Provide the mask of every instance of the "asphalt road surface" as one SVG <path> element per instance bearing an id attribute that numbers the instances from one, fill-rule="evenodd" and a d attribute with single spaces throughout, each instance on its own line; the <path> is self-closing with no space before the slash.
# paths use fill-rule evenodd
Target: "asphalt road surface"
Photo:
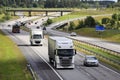
<path id="1" fill-rule="evenodd" d="M 32 65 L 33 69 L 37 75 L 39 79 L 40 80 L 120 80 L 120 74 L 102 65 L 99 65 L 99 67 L 87 67 L 83 66 L 83 61 L 84 57 L 82 55 L 84 54 L 80 53 L 76 53 L 78 54 L 75 56 L 75 68 L 73 69 L 61 69 L 57 70 L 53 68 L 53 65 L 49 64 L 48 55 L 48 49 L 47 38 L 44 38 L 43 41 L 43 46 L 30 46 L 29 37 L 29 33 L 24 31 L 21 31 L 21 33 L 11 33 L 11 27 L 9 27 L 3 26 L 5 27 L 1 27 L 4 32 L 14 41 L 15 41 L 18 46 L 21 50 L 25 56 L 29 64 L 30 63 Z"/>

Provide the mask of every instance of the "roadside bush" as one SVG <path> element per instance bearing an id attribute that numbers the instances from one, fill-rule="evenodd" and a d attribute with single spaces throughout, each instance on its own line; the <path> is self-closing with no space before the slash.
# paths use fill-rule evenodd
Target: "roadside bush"
<path id="1" fill-rule="evenodd" d="M 53 23 L 52 19 L 47 18 L 49 19 L 44 23 L 42 24 L 45 26 L 46 26 Z"/>
<path id="2" fill-rule="evenodd" d="M 79 23 L 75 29 L 79 29 L 84 27 L 85 25 L 84 26 L 84 21 L 82 20 L 80 21 L 79 22 Z"/>
<path id="3" fill-rule="evenodd" d="M 2 18 L 5 20 L 9 20 L 11 18 L 9 17 L 11 16 L 7 15 Z"/>
<path id="4" fill-rule="evenodd" d="M 75 26 L 74 21 L 73 23 L 71 20 L 70 25 L 68 29 L 70 31 L 74 30 L 73 26 L 74 28 Z"/>
<path id="5" fill-rule="evenodd" d="M 86 27 L 95 27 L 96 23 L 95 24 L 95 19 L 93 17 L 89 16 L 85 19 L 84 23 Z"/>
<path id="6" fill-rule="evenodd" d="M 53 23 L 52 19 L 49 19 L 48 17 L 47 23 L 48 25 Z"/>
<path id="7" fill-rule="evenodd" d="M 112 27 L 115 23 L 115 20 L 113 19 L 110 20 L 110 21 Z"/>
<path id="8" fill-rule="evenodd" d="M 117 14 L 113 14 L 112 17 L 112 19 L 117 20 Z"/>
<path id="9" fill-rule="evenodd" d="M 115 21 L 119 20 L 120 22 L 120 14 L 113 14 L 112 17 L 112 19 L 117 20 Z"/>
<path id="10" fill-rule="evenodd" d="M 101 20 L 102 24 L 106 24 L 110 22 L 110 19 L 108 18 L 102 18 L 102 22 Z"/>
<path id="11" fill-rule="evenodd" d="M 5 20 L 4 19 L 0 19 L 0 22 L 4 22 Z"/>
<path id="12" fill-rule="evenodd" d="M 0 14 L 2 14 L 2 10 L 0 8 Z"/>

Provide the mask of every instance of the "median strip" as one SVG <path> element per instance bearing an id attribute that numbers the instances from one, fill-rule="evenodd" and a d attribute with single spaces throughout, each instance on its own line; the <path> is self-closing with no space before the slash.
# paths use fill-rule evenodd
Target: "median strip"
<path id="1" fill-rule="evenodd" d="M 74 40 L 74 44 L 77 50 L 80 51 L 84 52 L 86 54 L 93 54 L 97 56 L 100 60 L 101 62 L 106 63 L 119 70 L 120 70 L 120 56 L 119 56 L 112 54 L 111 54 L 106 51 L 105 51 L 98 47 L 94 47 L 85 43 L 78 41 Z"/>

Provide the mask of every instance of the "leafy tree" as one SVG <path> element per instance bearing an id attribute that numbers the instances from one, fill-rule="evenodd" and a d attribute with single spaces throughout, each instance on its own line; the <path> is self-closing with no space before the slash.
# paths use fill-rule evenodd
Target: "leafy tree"
<path id="1" fill-rule="evenodd" d="M 101 20 L 102 24 L 106 24 L 110 22 L 110 19 L 108 18 L 102 18 L 102 22 Z"/>
<path id="2" fill-rule="evenodd" d="M 118 19 L 120 22 L 120 12 L 118 15 Z"/>
<path id="3" fill-rule="evenodd" d="M 48 17 L 47 23 L 48 25 L 52 23 L 53 23 L 52 19 L 49 19 Z"/>
<path id="4" fill-rule="evenodd" d="M 75 26 L 74 21 L 73 23 L 71 20 L 70 25 L 68 29 L 70 31 L 74 30 L 73 26 L 74 28 Z"/>
<path id="5" fill-rule="evenodd" d="M 102 24 L 104 24 L 107 29 L 115 29 L 116 28 L 115 23 L 116 25 L 115 19 L 103 18 L 102 20 Z"/>
<path id="6" fill-rule="evenodd" d="M 84 22 L 85 26 L 88 27 L 94 27 L 96 24 L 95 19 L 93 17 L 89 16 L 88 15 Z"/>
<path id="7" fill-rule="evenodd" d="M 17 8 L 17 5 L 16 4 L 12 4 L 11 8 L 12 7 Z"/>
<path id="8" fill-rule="evenodd" d="M 5 20 L 9 20 L 10 19 L 10 15 L 7 15 L 2 18 Z"/>
<path id="9" fill-rule="evenodd" d="M 113 19 L 110 20 L 110 21 L 112 27 L 115 23 L 115 20 Z"/>
<path id="10" fill-rule="evenodd" d="M 113 14 L 112 17 L 112 19 L 117 20 L 118 15 L 117 14 Z"/>
<path id="11" fill-rule="evenodd" d="M 27 6 L 22 2 L 20 4 L 20 7 L 24 7 L 23 8 Z"/>
<path id="12" fill-rule="evenodd" d="M 34 8 L 38 7 L 38 3 L 36 2 L 34 2 L 33 5 L 33 7 L 36 7 Z"/>
<path id="13" fill-rule="evenodd" d="M 85 25 L 84 26 L 84 21 L 82 20 L 80 20 L 79 23 L 76 28 L 77 29 L 83 28 Z"/>

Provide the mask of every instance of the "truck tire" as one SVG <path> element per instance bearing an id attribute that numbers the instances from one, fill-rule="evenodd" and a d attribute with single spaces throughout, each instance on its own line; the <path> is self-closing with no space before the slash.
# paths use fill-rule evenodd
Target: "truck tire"
<path id="1" fill-rule="evenodd" d="M 49 57 L 49 61 L 52 65 L 53 61 L 52 63 L 52 58 Z"/>
<path id="2" fill-rule="evenodd" d="M 42 46 L 43 46 L 43 44 L 39 45 Z"/>
<path id="3" fill-rule="evenodd" d="M 57 68 L 56 65 L 56 61 L 52 62 L 55 64 L 53 64 L 55 69 Z"/>
<path id="4" fill-rule="evenodd" d="M 30 41 L 31 45 L 32 47 L 33 45 L 32 41 L 31 43 Z"/>

